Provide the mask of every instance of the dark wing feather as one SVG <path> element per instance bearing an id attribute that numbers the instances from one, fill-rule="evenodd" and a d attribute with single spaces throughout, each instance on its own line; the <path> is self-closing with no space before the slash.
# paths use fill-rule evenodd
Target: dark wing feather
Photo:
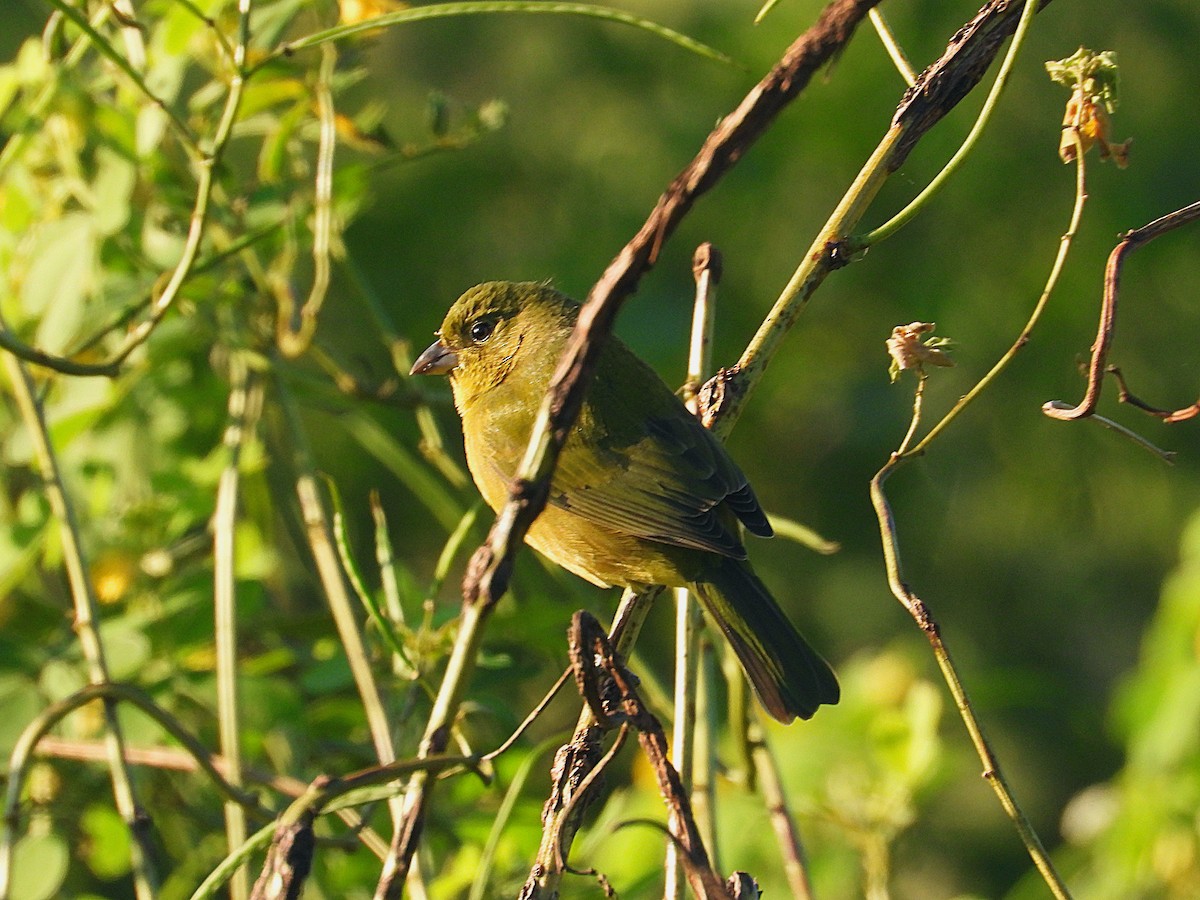
<path id="1" fill-rule="evenodd" d="M 746 555 L 735 524 L 738 518 L 755 534 L 771 535 L 770 527 L 746 478 L 719 443 L 686 409 L 657 375 L 615 339 L 606 347 L 597 377 L 574 432 L 564 448 L 553 483 L 550 502 L 612 530 L 667 544 L 698 549 L 740 559 Z"/>

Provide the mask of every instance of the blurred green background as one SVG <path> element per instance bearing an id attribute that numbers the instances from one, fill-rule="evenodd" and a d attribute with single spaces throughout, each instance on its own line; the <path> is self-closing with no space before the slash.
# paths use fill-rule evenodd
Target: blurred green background
<path id="1" fill-rule="evenodd" d="M 826 281 L 788 339 L 729 442 L 767 509 L 808 524 L 842 546 L 826 558 L 783 540 L 751 543 L 753 563 L 801 628 L 844 675 L 847 703 L 771 735 L 811 845 L 818 897 L 860 895 L 859 851 L 879 839 L 888 845 L 895 897 L 1043 896 L 1018 839 L 984 780 L 924 638 L 888 591 L 867 484 L 906 431 L 915 380 L 889 384 L 884 343 L 893 326 L 922 319 L 954 341 L 955 368 L 933 372 L 924 407 L 930 424 L 986 372 L 1019 333 L 1045 281 L 1073 205 L 1074 171 L 1056 156 L 1066 91 L 1046 78 L 1043 63 L 1086 47 L 1116 51 L 1122 70 L 1114 137 L 1134 139 L 1128 169 L 1088 158 L 1088 204 L 1062 279 L 1032 340 L 991 389 L 889 487 L 908 581 L 933 611 L 1018 798 L 1081 897 L 1190 897 L 1200 890 L 1200 666 L 1200 525 L 1200 441 L 1195 420 L 1169 427 L 1118 404 L 1111 384 L 1100 410 L 1177 455 L 1172 466 L 1096 423 L 1055 423 L 1039 411 L 1047 399 L 1077 400 L 1095 327 L 1104 263 L 1117 234 L 1198 199 L 1200 9 L 1189 0 L 1120 3 L 1058 0 L 1038 16 L 995 117 L 967 164 L 915 222 Z M 415 350 L 423 347 L 455 296 L 482 279 L 545 279 L 581 298 L 721 116 L 728 112 L 822 7 L 812 0 L 784 0 L 756 26 L 757 2 L 626 1 L 619 8 L 665 24 L 730 54 L 744 69 L 701 58 L 636 29 L 578 18 L 523 15 L 472 16 L 406 25 L 340 46 L 339 68 L 362 76 L 337 86 L 338 109 L 357 115 L 373 106 L 389 149 L 338 148 L 339 185 L 355 198 L 317 343 L 365 383 L 395 377 L 388 349 L 361 298 L 373 295 Z M 724 254 L 714 361 L 732 365 L 885 128 L 905 87 L 872 31 L 864 27 L 716 189 L 697 204 L 620 316 L 616 331 L 673 384 L 684 373 L 695 245 L 711 240 Z M 205 527 L 227 391 L 219 348 L 254 342 L 229 322 L 257 307 L 240 297 L 253 278 L 199 278 L 147 348 L 147 359 L 105 393 L 85 441 L 64 434 L 64 460 L 82 497 L 93 555 L 114 548 L 136 555 Z M 252 547 L 241 569 L 253 759 L 304 778 L 370 761 L 360 716 L 328 644 L 331 631 L 291 513 L 283 446 L 271 442 L 244 499 Z M 372 422 L 419 459 L 413 413 L 402 404 L 359 403 L 348 412 L 317 365 L 302 360 L 292 373 L 318 466 L 337 484 L 358 553 L 370 558 L 369 490 L 380 490 L 417 605 L 446 536 L 446 524 L 362 435 Z M 1138 252 L 1126 267 L 1113 355 L 1138 394 L 1163 407 L 1186 406 L 1200 390 L 1200 244 L 1194 228 L 1172 233 Z M 32 571 L 21 551 L 43 522 L 11 402 L 4 404 L 7 525 L 0 613 L 9 733 L 37 711 L 24 683 L 53 698 L 45 672 L 73 655 L 53 550 Z M 497 744 L 563 665 L 562 630 L 579 604 L 607 617 L 613 598 L 539 569 L 530 554 L 489 633 L 487 662 L 472 691 L 478 745 Z M 210 732 L 206 562 L 201 557 L 166 580 L 140 579 L 110 614 L 147 642 L 136 677 Z M 458 896 L 498 799 L 461 780 L 448 788 L 428 832 L 438 896 Z M 925 138 L 875 202 L 863 225 L 878 225 L 928 183 L 966 134 L 983 98 L 978 90 Z M 624 897 L 656 896 L 657 834 L 631 828 L 578 845 L 578 860 L 606 871 Z M 775 897 L 785 896 L 761 806 L 729 787 L 722 864 L 752 870 Z M 230 189 L 219 202 L 288 206 L 287 190 L 312 192 L 301 168 L 271 183 L 261 175 L 261 130 L 236 132 L 223 168 Z M 882 7 L 917 69 L 936 58 L 973 4 L 907 0 Z M 198 780 L 186 790 L 208 857 L 183 856 L 188 840 L 167 839 L 181 885 L 220 858 L 219 807 Z M 547 776 L 539 762 L 498 865 L 503 885 L 522 878 Z M 0 28 L 0 59 L 15 60 L 23 38 L 40 32 L 48 9 L 30 0 L 11 2 Z M 323 862 L 324 896 L 367 896 L 371 867 L 364 853 Z M 636 764 L 595 827 L 660 808 Z M 642 639 L 641 663 L 669 684 L 671 616 L 660 609 Z M 447 135 L 461 134 L 504 106 L 503 126 L 474 133 L 463 150 L 404 156 L 431 143 L 430 108 Z M 293 36 L 336 21 L 332 4 L 275 4 Z M 64 93 L 82 124 L 115 116 L 121 105 L 78 84 Z M 455 458 L 462 454 L 446 385 L 425 386 Z M 307 219 L 294 216 L 297 293 L 309 278 Z M 106 881 L 90 860 L 75 889 L 121 895 L 123 872 Z M 461 559 L 434 598 L 437 623 L 454 615 Z M 9 290 L 3 311 L 33 338 L 42 319 Z M 195 37 L 187 50 L 201 60 L 173 83 L 184 98 L 209 77 Z M 66 789 L 47 809 L 64 835 L 71 805 L 91 802 Z M 167 191 L 178 163 L 139 171 L 139 184 Z M 179 234 L 194 187 L 184 180 L 167 228 Z M 131 289 L 99 291 L 115 309 L 149 279 L 126 272 Z M 538 735 L 569 725 L 574 707 L 560 700 Z M 437 482 L 451 509 L 466 509 L 473 492 Z M 128 241 L 98 244 L 99 269 L 128 252 Z M 186 791 L 159 776 L 147 806 Z M 167 2 L 137 5 L 148 24 L 173 14 Z M 11 108 L 0 124 L 7 138 L 30 126 Z M 312 52 L 290 61 L 300 72 L 317 70 Z M 230 9 L 202 3 L 227 28 Z M 68 782 L 83 770 L 55 763 Z M 600 895 L 581 880 L 572 896 Z"/>

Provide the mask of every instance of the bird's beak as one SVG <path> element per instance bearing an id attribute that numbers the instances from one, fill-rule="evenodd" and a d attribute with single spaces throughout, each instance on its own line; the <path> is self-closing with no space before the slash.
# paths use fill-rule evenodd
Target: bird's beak
<path id="1" fill-rule="evenodd" d="M 416 360 L 410 371 L 409 375 L 435 375 L 446 374 L 456 367 L 458 363 L 458 358 L 454 351 L 439 339 L 429 346 Z"/>

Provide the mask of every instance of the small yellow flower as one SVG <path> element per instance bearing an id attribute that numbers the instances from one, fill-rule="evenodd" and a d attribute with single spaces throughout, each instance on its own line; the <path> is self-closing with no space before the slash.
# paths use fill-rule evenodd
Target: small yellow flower
<path id="1" fill-rule="evenodd" d="M 131 554 L 123 550 L 110 550 L 102 553 L 95 559 L 90 568 L 90 577 L 97 601 L 102 604 L 112 604 L 121 600 L 127 593 L 137 573 L 136 561 Z"/>
<path id="2" fill-rule="evenodd" d="M 397 0 L 339 0 L 339 16 L 342 23 L 348 25 L 357 24 L 378 17 L 387 13 L 407 8 L 408 4 Z"/>

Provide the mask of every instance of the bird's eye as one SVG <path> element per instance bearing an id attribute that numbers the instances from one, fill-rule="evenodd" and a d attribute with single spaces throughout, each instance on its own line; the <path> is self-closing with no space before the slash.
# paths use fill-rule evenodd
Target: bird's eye
<path id="1" fill-rule="evenodd" d="M 495 323 L 488 319 L 478 319 L 470 325 L 469 332 L 471 339 L 477 343 L 481 343 L 487 340 L 493 332 L 495 327 Z"/>

